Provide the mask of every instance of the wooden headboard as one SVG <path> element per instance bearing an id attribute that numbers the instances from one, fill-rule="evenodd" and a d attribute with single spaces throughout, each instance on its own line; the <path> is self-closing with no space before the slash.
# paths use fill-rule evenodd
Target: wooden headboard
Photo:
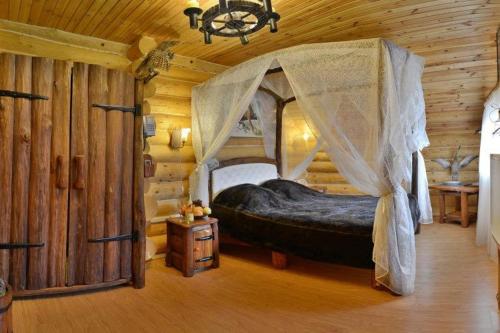
<path id="1" fill-rule="evenodd" d="M 249 157 L 245 158 L 236 158 L 220 162 L 218 167 L 215 168 L 210 171 L 209 184 L 209 198 L 211 203 L 220 190 L 214 193 L 215 182 L 217 178 L 217 174 L 221 172 L 221 169 L 227 168 L 231 175 L 240 172 L 245 172 L 246 174 L 242 175 L 241 180 L 232 181 L 230 180 L 227 181 L 227 187 L 233 186 L 244 183 L 259 183 L 266 180 L 278 178 L 277 165 L 276 160 L 267 158 L 257 157 Z M 254 170 L 262 170 L 262 173 L 256 174 L 255 173 L 249 174 L 247 173 L 249 169 L 245 167 L 249 165 L 254 165 Z M 266 165 L 272 165 L 273 168 L 266 167 Z M 242 166 L 242 168 L 238 170 L 237 166 Z"/>

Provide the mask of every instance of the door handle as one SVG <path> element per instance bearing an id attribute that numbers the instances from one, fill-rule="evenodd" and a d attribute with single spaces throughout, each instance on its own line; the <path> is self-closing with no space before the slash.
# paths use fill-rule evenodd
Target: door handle
<path id="1" fill-rule="evenodd" d="M 66 189 L 68 186 L 68 169 L 66 165 L 66 160 L 63 155 L 58 155 L 56 158 L 56 184 L 57 188 L 62 189 Z"/>
<path id="2" fill-rule="evenodd" d="M 85 156 L 83 155 L 75 155 L 73 159 L 74 169 L 74 176 L 75 174 L 73 186 L 76 189 L 85 189 L 86 182 L 85 171 Z"/>

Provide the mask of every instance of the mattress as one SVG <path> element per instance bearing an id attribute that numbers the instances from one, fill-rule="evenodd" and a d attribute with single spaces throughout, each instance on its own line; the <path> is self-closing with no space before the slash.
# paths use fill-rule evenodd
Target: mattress
<path id="1" fill-rule="evenodd" d="M 260 185 L 242 184 L 224 190 L 216 197 L 212 205 L 213 215 L 218 218 L 221 232 L 254 245 L 266 247 L 273 250 L 317 260 L 332 262 L 358 267 L 373 267 L 372 256 L 373 245 L 372 240 L 373 224 L 378 198 L 369 196 L 330 195 L 318 192 L 295 182 L 283 180 L 270 180 Z M 413 220 L 417 222 L 419 214 L 415 198 L 409 194 Z"/>

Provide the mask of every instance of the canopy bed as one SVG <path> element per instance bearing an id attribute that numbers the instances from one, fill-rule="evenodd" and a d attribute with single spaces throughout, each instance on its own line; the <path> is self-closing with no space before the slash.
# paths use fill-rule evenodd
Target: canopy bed
<path id="1" fill-rule="evenodd" d="M 358 232 L 374 242 L 368 253 L 374 264 L 376 281 L 398 294 L 405 295 L 414 292 L 415 260 L 414 228 L 407 190 L 418 196 L 419 223 L 429 223 L 432 216 L 428 194 L 426 174 L 420 150 L 429 144 L 425 130 L 425 115 L 423 95 L 420 79 L 423 69 L 423 59 L 381 38 L 357 41 L 304 45 L 273 52 L 256 58 L 229 69 L 201 85 L 194 87 L 192 95 L 193 139 L 197 167 L 190 178 L 191 194 L 193 198 L 209 202 L 211 190 L 217 204 L 217 194 L 233 198 L 244 195 L 242 189 L 236 190 L 232 186 L 248 183 L 248 173 L 240 166 L 237 173 L 222 176 L 224 186 L 215 180 L 213 171 L 210 187 L 210 170 L 216 171 L 220 163 L 213 158 L 229 138 L 232 129 L 249 107 L 259 114 L 263 123 L 264 144 L 267 157 L 276 161 L 276 172 L 258 170 L 263 179 L 252 181 L 255 185 L 278 176 L 290 180 L 299 178 L 320 148 L 325 150 L 342 175 L 359 190 L 373 197 L 358 198 L 358 211 L 361 206 L 372 207 L 360 220 L 371 228 L 358 228 Z M 334 208 L 347 198 L 322 195 L 295 184 L 287 183 L 287 190 L 299 192 L 287 198 L 280 184 L 272 181 L 255 187 L 251 193 L 259 191 L 269 196 L 268 201 L 279 200 L 292 211 L 298 204 L 297 197 L 317 200 Z M 285 142 L 290 129 L 284 122 L 288 103 L 296 102 L 306 127 L 314 136 L 314 144 L 297 149 Z M 322 221 L 311 221 L 308 226 L 320 225 Z M 356 209 L 351 208 L 347 213 L 354 217 Z M 361 266 L 369 264 L 364 253 L 363 261 Z M 235 214 L 239 204 L 235 204 L 234 210 L 227 214 Z M 233 193 L 218 193 L 224 189 Z M 221 229 L 227 226 L 221 220 Z M 334 228 L 338 233 L 340 223 Z M 236 220 L 244 217 L 233 215 Z"/>

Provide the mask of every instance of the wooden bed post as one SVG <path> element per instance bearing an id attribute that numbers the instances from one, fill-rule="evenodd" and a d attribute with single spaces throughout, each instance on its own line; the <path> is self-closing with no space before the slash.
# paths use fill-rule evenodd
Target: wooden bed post
<path id="1" fill-rule="evenodd" d="M 280 269 L 284 269 L 287 267 L 288 263 L 288 258 L 286 254 L 284 253 L 273 251 L 272 252 L 272 264 L 274 268 Z"/>
<path id="2" fill-rule="evenodd" d="M 418 152 L 413 152 L 412 155 L 412 173 L 411 190 L 411 194 L 415 196 L 418 205 L 418 196 L 419 192 L 418 185 Z M 417 226 L 414 233 L 419 234 L 420 232 L 420 222 L 419 224 L 417 220 Z"/>
<path id="3" fill-rule="evenodd" d="M 146 249 L 145 228 L 144 189 L 144 174 L 143 151 L 143 119 L 142 115 L 143 93 L 144 82 L 136 80 L 135 93 L 135 97 L 136 113 L 134 121 L 134 149 L 133 154 L 134 158 L 133 173 L 134 181 L 133 190 L 133 230 L 136 234 L 136 239 L 133 243 L 132 266 L 132 272 L 133 284 L 135 288 L 143 288 L 145 285 L 145 253 Z"/>
<path id="4" fill-rule="evenodd" d="M 276 133 L 275 152 L 275 156 L 278 173 L 281 176 L 283 176 L 282 171 L 282 130 L 283 112 L 286 104 L 280 99 L 275 100 L 277 104 L 276 115 Z"/>

